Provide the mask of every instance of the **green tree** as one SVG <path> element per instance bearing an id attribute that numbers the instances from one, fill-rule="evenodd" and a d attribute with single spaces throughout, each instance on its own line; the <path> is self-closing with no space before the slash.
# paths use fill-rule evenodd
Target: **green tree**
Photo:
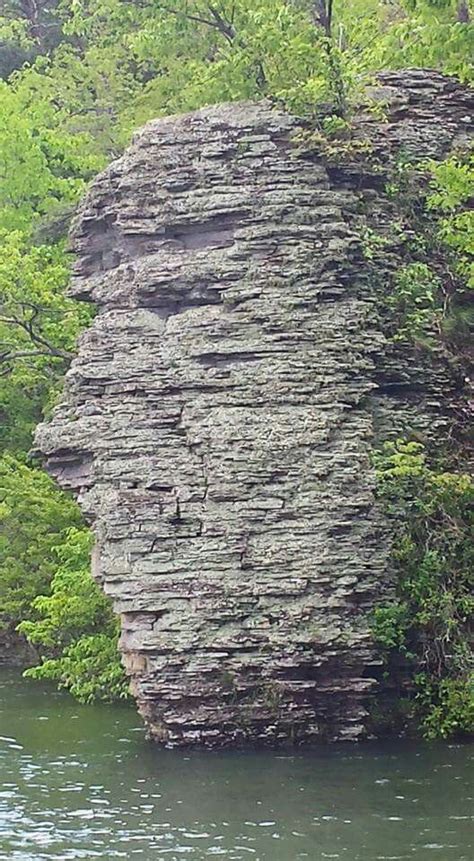
<path id="1" fill-rule="evenodd" d="M 65 296 L 65 288 L 69 274 L 69 265 L 65 255 L 63 242 L 53 245 L 31 245 L 21 231 L 5 231 L 0 232 L 0 414 L 2 418 L 0 445 L 10 449 L 26 449 L 30 444 L 34 425 L 40 420 L 43 409 L 50 404 L 56 393 L 58 382 L 68 365 L 78 333 L 91 320 L 91 311 L 87 306 L 78 304 Z"/>
<path id="2" fill-rule="evenodd" d="M 68 529 L 61 544 L 54 545 L 52 556 L 56 566 L 50 585 L 49 594 L 35 597 L 31 606 L 33 618 L 23 621 L 18 630 L 42 651 L 43 659 L 39 665 L 26 671 L 28 676 L 41 679 L 52 679 L 75 695 L 80 701 L 89 702 L 95 699 L 110 700 L 127 698 L 128 685 L 120 662 L 117 645 L 118 621 L 113 615 L 109 602 L 90 576 L 90 554 L 92 539 L 90 531 L 72 526 Z"/>
<path id="3" fill-rule="evenodd" d="M 123 698 L 127 696 L 128 687 L 117 649 L 118 623 L 111 610 L 110 604 L 92 578 L 90 572 L 91 533 L 84 527 L 78 507 L 70 497 L 60 491 L 45 473 L 28 465 L 20 458 L 5 453 L 0 459 L 0 518 L 2 525 L 0 536 L 0 627 L 20 630 L 36 648 L 40 657 L 40 664 L 27 672 L 33 678 L 52 678 L 82 701 Z"/>
<path id="4" fill-rule="evenodd" d="M 73 527 L 79 528 L 81 524 L 80 514 L 75 503 L 56 488 L 53 482 L 43 471 L 27 465 L 22 457 L 5 453 L 0 460 L 0 516 L 2 527 L 0 537 L 0 619 L 2 624 L 14 626 L 29 616 L 33 600 L 38 595 L 46 592 L 56 569 L 53 548 L 66 541 L 68 531 Z"/>
<path id="5" fill-rule="evenodd" d="M 0 77 L 7 78 L 12 71 L 21 67 L 24 63 L 33 61 L 36 55 L 47 53 L 54 49 L 61 40 L 62 34 L 58 8 L 59 0 L 3 0 L 0 16 Z"/>

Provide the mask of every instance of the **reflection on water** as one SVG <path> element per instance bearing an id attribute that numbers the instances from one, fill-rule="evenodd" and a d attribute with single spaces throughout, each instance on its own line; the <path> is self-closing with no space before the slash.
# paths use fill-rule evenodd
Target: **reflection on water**
<path id="1" fill-rule="evenodd" d="M 158 859 L 200 861 L 205 859 L 285 861 L 335 859 L 350 861 L 394 861 L 400 859 L 436 859 L 443 861 L 470 861 L 474 858 L 472 824 L 472 766 L 474 746 L 413 744 L 404 743 L 334 748 L 294 754 L 260 753 L 188 753 L 158 750 L 146 742 L 134 711 L 125 707 L 80 707 L 69 697 L 4 673 L 0 677 L 0 771 L 2 782 L 0 797 L 0 857 L 1 861 L 41 861 L 45 859 Z"/>

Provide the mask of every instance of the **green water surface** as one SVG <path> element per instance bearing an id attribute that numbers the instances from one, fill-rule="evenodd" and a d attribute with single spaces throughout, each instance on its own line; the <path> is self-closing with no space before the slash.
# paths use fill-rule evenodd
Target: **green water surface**
<path id="1" fill-rule="evenodd" d="M 404 859 L 447 861 L 474 861 L 473 811 L 473 745 L 405 743 L 332 747 L 296 753 L 259 752 L 203 753 L 159 750 L 146 742 L 139 720 L 131 707 L 80 706 L 68 696 L 4 671 L 0 675 L 0 861 L 41 861 L 45 859 L 162 859 L 168 861 L 219 859 L 226 861 L 284 861 L 335 859 L 346 861 L 396 861 Z"/>

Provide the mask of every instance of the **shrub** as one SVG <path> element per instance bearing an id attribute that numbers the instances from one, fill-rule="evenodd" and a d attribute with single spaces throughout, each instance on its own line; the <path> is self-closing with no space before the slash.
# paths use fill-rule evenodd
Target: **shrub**
<path id="1" fill-rule="evenodd" d="M 472 505 L 474 501 L 474 484 L 468 475 L 434 469 L 428 465 L 424 446 L 419 443 L 399 440 L 385 444 L 375 457 L 379 496 L 383 501 L 388 515 L 393 518 L 395 534 L 393 560 L 398 576 L 396 600 L 375 610 L 373 625 L 375 638 L 385 651 L 389 672 L 397 673 L 395 655 L 402 656 L 411 668 L 414 693 L 414 712 L 423 731 L 429 738 L 474 732 L 474 722 L 471 623 L 474 606 L 473 584 Z"/>

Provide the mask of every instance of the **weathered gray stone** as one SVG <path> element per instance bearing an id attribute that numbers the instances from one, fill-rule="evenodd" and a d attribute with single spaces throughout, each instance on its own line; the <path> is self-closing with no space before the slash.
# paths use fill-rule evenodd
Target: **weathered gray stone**
<path id="1" fill-rule="evenodd" d="M 131 149 L 97 178 L 84 202 L 72 241 L 78 259 L 70 293 L 98 305 L 98 317 L 80 340 L 78 354 L 68 374 L 64 400 L 50 423 L 39 428 L 36 443 L 61 485 L 73 489 L 97 536 L 93 570 L 122 619 L 121 649 L 139 707 L 152 737 L 169 745 L 308 742 L 317 739 L 358 739 L 365 734 L 366 699 L 377 689 L 380 661 L 370 635 L 369 614 L 378 598 L 390 594 L 390 530 L 375 502 L 370 453 L 391 417 L 427 424 L 443 420 L 438 390 L 451 384 L 439 373 L 434 382 L 417 355 L 391 356 L 377 309 L 380 300 L 361 254 L 360 234 L 365 223 L 385 230 L 393 215 L 384 193 L 385 172 L 402 146 L 414 157 L 441 156 L 466 137 L 471 109 L 465 89 L 441 75 L 417 71 L 381 75 L 381 95 L 386 102 L 387 119 L 360 109 L 357 133 L 371 141 L 372 159 L 328 165 L 324 154 L 300 142 L 301 122 L 263 103 L 224 105 L 152 122 L 138 134 Z"/>

